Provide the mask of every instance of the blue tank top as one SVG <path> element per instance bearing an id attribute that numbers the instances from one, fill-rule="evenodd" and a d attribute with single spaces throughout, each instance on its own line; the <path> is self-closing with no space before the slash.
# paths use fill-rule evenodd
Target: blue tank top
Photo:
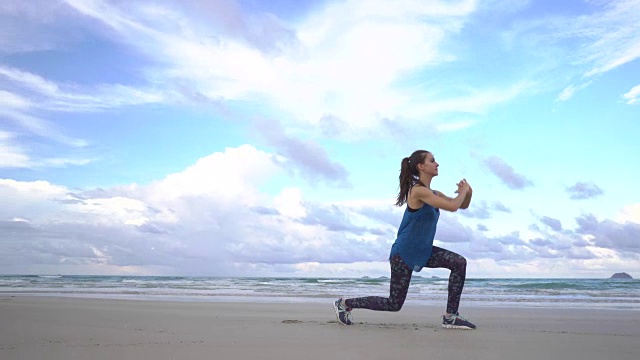
<path id="1" fill-rule="evenodd" d="M 413 271 L 420 272 L 431 255 L 437 224 L 439 217 L 439 209 L 425 203 L 421 208 L 414 212 L 410 211 L 408 205 L 405 211 L 401 223 L 398 230 L 397 238 L 391 249 L 390 258 L 399 253 L 402 259 Z"/>

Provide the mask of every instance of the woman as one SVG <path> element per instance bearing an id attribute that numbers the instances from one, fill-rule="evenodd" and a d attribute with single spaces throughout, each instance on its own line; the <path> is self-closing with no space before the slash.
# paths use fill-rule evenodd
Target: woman
<path id="1" fill-rule="evenodd" d="M 397 238 L 391 249 L 389 260 L 391 267 L 390 294 L 388 298 L 375 296 L 336 300 L 334 306 L 339 323 L 346 325 L 351 325 L 351 309 L 360 308 L 381 311 L 399 311 L 404 304 L 413 271 L 419 272 L 423 267 L 434 268 L 447 268 L 451 270 L 448 286 L 448 297 L 446 313 L 443 317 L 443 328 L 473 329 L 477 327 L 457 313 L 466 275 L 466 259 L 460 255 L 433 245 L 440 209 L 454 212 L 468 207 L 471 201 L 472 189 L 464 178 L 457 185 L 457 197 L 451 198 L 430 188 L 432 179 L 438 175 L 438 164 L 430 152 L 423 150 L 417 150 L 409 157 L 402 159 L 400 177 L 400 189 L 396 203 L 397 207 L 407 204 L 398 232 Z"/>

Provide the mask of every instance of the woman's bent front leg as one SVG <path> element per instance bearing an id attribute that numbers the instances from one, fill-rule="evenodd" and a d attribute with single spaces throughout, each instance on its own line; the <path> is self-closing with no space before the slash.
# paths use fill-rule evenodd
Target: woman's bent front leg
<path id="1" fill-rule="evenodd" d="M 462 256 L 454 252 L 434 246 L 433 245 L 432 254 L 425 266 L 429 268 L 446 268 L 451 270 L 448 286 L 448 291 L 447 314 L 457 314 L 461 296 L 465 281 L 466 275 L 466 259 Z"/>

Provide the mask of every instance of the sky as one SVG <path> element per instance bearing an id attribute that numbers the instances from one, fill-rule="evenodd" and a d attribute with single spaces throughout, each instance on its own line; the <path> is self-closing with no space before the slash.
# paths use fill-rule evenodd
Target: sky
<path id="1" fill-rule="evenodd" d="M 435 244 L 467 257 L 467 278 L 550 277 L 604 278 L 621 271 L 640 278 L 640 165 L 640 0 L 599 1 L 505 0 L 400 1 L 372 0 L 312 1 L 284 0 L 146 1 L 100 0 L 0 1 L 0 274 L 81 274 L 330 277 L 389 276 L 388 258 L 404 209 L 394 206 L 401 160 L 419 148 L 432 152 L 441 167 L 431 187 L 453 197 L 457 182 L 465 177 L 474 190 L 470 209 L 441 213 Z M 419 276 L 448 276 L 445 269 L 423 269 Z"/>

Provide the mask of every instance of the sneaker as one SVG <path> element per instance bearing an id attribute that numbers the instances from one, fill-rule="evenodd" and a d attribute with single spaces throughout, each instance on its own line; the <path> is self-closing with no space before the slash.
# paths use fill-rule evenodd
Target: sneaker
<path id="1" fill-rule="evenodd" d="M 346 308 L 343 304 L 342 297 L 334 302 L 334 307 L 338 321 L 342 324 L 345 325 L 350 325 L 352 324 L 351 319 L 351 310 L 350 308 Z"/>
<path id="2" fill-rule="evenodd" d="M 443 320 L 442 327 L 449 329 L 463 329 L 467 330 L 476 329 L 476 326 L 463 317 L 457 313 L 449 316 L 443 315 Z"/>

